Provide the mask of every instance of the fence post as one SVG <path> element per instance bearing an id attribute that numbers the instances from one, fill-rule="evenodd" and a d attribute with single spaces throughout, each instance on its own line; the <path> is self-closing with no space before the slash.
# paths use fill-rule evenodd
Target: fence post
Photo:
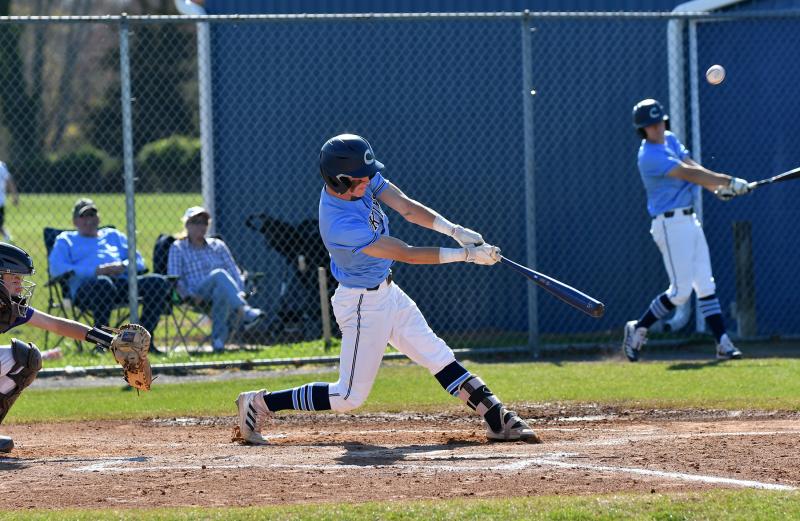
<path id="1" fill-rule="evenodd" d="M 524 10 L 521 20 L 522 86 L 523 110 L 525 178 L 526 215 L 526 249 L 527 265 L 536 269 L 536 226 L 534 169 L 533 114 L 533 97 L 535 93 L 532 83 L 532 55 L 530 17 L 530 11 Z M 538 295 L 534 284 L 527 284 L 528 306 L 528 347 L 533 357 L 539 357 Z"/>
<path id="2" fill-rule="evenodd" d="M 318 279 L 322 330 L 324 349 L 327 352 L 332 345 L 331 334 L 330 309 L 328 296 L 327 271 L 325 267 L 319 265 L 318 270 Z"/>
<path id="3" fill-rule="evenodd" d="M 120 20 L 120 65 L 123 147 L 124 182 L 126 205 L 126 226 L 128 242 L 128 263 L 130 323 L 138 322 L 138 290 L 136 252 L 136 220 L 135 216 L 133 146 L 132 132 L 131 91 L 129 41 L 129 25 L 127 13 L 122 13 Z"/>
<path id="4" fill-rule="evenodd" d="M 754 266 L 752 252 L 752 227 L 750 221 L 735 221 L 733 227 L 736 291 L 736 315 L 739 337 L 752 337 L 757 334 L 756 317 L 756 308 Z"/>

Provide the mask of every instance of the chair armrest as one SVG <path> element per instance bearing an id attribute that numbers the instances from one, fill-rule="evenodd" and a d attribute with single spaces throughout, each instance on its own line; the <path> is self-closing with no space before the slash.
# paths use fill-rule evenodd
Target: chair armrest
<path id="1" fill-rule="evenodd" d="M 71 270 L 55 277 L 50 278 L 46 283 L 46 286 L 51 286 L 56 284 L 60 284 L 68 281 L 71 277 L 75 275 L 74 271 Z"/>

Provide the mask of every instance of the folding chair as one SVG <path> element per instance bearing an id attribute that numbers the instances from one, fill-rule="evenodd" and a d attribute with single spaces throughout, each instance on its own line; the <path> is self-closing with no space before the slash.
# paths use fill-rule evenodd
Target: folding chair
<path id="1" fill-rule="evenodd" d="M 204 302 L 198 305 L 192 299 L 183 299 L 177 290 L 177 282 L 179 277 L 167 275 L 169 250 L 176 238 L 168 234 L 160 234 L 155 243 L 152 260 L 153 272 L 165 275 L 172 285 L 172 294 L 169 304 L 170 308 L 167 314 L 170 318 L 164 324 L 165 338 L 164 345 L 169 345 L 173 348 L 182 345 L 188 349 L 188 340 L 194 337 L 203 343 L 210 343 L 210 332 L 204 324 L 211 312 L 211 304 Z M 255 273 L 245 273 L 245 287 L 246 299 L 256 293 L 256 283 L 265 275 L 259 271 Z M 236 319 L 230 333 L 229 342 L 235 342 L 240 326 L 240 317 Z M 169 331 L 170 321 L 178 338 L 172 338 L 171 344 Z M 213 238 L 222 239 L 217 234 Z"/>
<path id="2" fill-rule="evenodd" d="M 72 302 L 68 283 L 75 272 L 70 271 L 56 277 L 50 276 L 49 256 L 54 246 L 57 236 L 63 232 L 73 230 L 44 227 L 43 232 L 43 238 L 48 258 L 47 275 L 48 300 L 47 313 L 77 321 L 91 324 L 93 320 L 89 311 L 81 309 Z M 44 347 L 46 349 L 58 346 L 66 338 L 58 335 L 54 344 L 49 344 L 50 331 L 45 330 Z M 122 323 L 128 315 L 127 308 L 120 307 L 117 311 L 117 324 Z M 74 340 L 77 352 L 82 352 L 82 342 Z M 107 225 L 100 228 L 114 228 L 114 226 Z"/>

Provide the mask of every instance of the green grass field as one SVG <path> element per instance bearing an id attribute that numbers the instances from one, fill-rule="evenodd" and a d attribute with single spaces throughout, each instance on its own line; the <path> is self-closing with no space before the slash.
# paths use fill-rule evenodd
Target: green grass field
<path id="1" fill-rule="evenodd" d="M 696 408 L 717 409 L 800 410 L 800 360 L 775 358 L 712 364 L 701 362 L 661 362 L 634 364 L 617 362 L 503 363 L 465 363 L 470 370 L 482 376 L 502 399 L 511 403 L 558 402 L 610 404 L 624 407 L 662 409 Z M 232 401 L 240 391 L 263 387 L 273 390 L 297 386 L 312 381 L 336 381 L 335 372 L 288 376 L 276 371 L 274 376 L 256 380 L 211 381 L 160 385 L 156 380 L 152 391 L 138 396 L 122 384 L 112 387 L 47 390 L 31 389 L 17 403 L 6 422 L 43 422 L 61 420 L 145 418 L 187 415 L 202 416 L 233 415 Z M 462 404 L 442 391 L 435 379 L 419 366 L 407 364 L 392 364 L 382 368 L 368 402 L 361 410 L 370 412 L 437 411 L 448 408 L 459 411 Z"/>
<path id="2" fill-rule="evenodd" d="M 218 508 L 183 508 L 143 510 L 68 510 L 28 512 L 1 512 L 4 520 L 92 520 L 109 519 L 142 521 L 157 520 L 213 520 L 252 521 L 256 520 L 317 521 L 363 520 L 410 521 L 553 520 L 691 520 L 695 519 L 729 521 L 800 519 L 800 498 L 797 494 L 756 491 L 725 491 L 684 494 L 622 495 L 533 497 L 487 500 L 450 500 L 422 501 L 411 504 L 404 502 L 374 502 L 355 505 L 335 504 L 222 509 Z"/>

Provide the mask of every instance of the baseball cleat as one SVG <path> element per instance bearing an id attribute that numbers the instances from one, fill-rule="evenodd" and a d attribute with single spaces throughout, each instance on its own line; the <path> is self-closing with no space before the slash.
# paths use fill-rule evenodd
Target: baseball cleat
<path id="1" fill-rule="evenodd" d="M 541 439 L 536 434 L 514 411 L 508 411 L 503 408 L 501 413 L 504 420 L 502 428 L 499 432 L 494 432 L 488 425 L 486 434 L 489 441 L 522 441 L 528 443 L 541 443 Z"/>
<path id="2" fill-rule="evenodd" d="M 273 414 L 268 409 L 264 400 L 266 389 L 256 391 L 252 391 L 240 393 L 235 402 L 238 409 L 238 424 L 234 429 L 233 441 L 240 441 L 251 444 L 262 445 L 268 443 L 261 433 L 261 431 L 267 419 L 272 417 Z"/>
<path id="3" fill-rule="evenodd" d="M 724 334 L 721 339 L 719 344 L 717 344 L 716 354 L 716 358 L 721 360 L 742 359 L 742 352 L 735 347 L 727 334 Z"/>
<path id="4" fill-rule="evenodd" d="M 647 329 L 643 327 L 636 328 L 637 320 L 633 320 L 626 323 L 624 329 L 624 337 L 622 347 L 623 352 L 630 362 L 634 362 L 638 360 L 640 350 L 647 340 Z"/>
<path id="5" fill-rule="evenodd" d="M 14 445 L 13 439 L 9 437 L 5 436 L 0 436 L 0 453 L 9 453 L 13 449 Z"/>

